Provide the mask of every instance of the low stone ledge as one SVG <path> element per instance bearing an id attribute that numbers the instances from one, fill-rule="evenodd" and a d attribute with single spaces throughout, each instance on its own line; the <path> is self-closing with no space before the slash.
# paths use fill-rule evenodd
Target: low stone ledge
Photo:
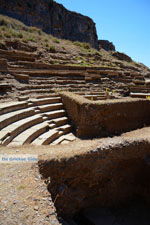
<path id="1" fill-rule="evenodd" d="M 1 58 L 0 61 L 0 72 L 7 72 L 8 70 L 8 64 L 6 59 Z"/>
<path id="2" fill-rule="evenodd" d="M 12 89 L 12 84 L 7 83 L 3 83 L 1 84 L 0 85 L 0 92 L 5 92 Z"/>
<path id="3" fill-rule="evenodd" d="M 29 75 L 21 74 L 14 74 L 14 77 L 19 80 L 24 81 L 29 81 Z"/>
<path id="4" fill-rule="evenodd" d="M 71 154 L 66 152 L 60 156 L 60 152 L 56 153 L 54 158 L 49 155 L 41 156 L 39 162 L 39 170 L 45 180 L 46 179 L 48 184 L 48 188 L 57 209 L 57 213 L 65 217 L 72 216 L 82 210 L 89 207 L 93 207 L 97 205 L 102 207 L 115 206 L 128 201 L 137 196 L 145 200 L 149 201 L 150 199 L 150 141 L 145 139 L 133 139 L 117 137 L 100 140 L 97 146 L 93 146 L 87 151 L 81 147 Z"/>
<path id="5" fill-rule="evenodd" d="M 111 136 L 118 135 L 124 132 L 136 129 L 150 124 L 150 101 L 142 99 L 134 99 L 130 98 L 102 101 L 98 101 L 94 102 L 94 101 L 87 100 L 83 97 L 72 93 L 66 92 L 59 93 L 62 97 L 63 103 L 66 109 L 69 118 L 75 131 L 77 136 L 81 138 L 90 138 Z"/>

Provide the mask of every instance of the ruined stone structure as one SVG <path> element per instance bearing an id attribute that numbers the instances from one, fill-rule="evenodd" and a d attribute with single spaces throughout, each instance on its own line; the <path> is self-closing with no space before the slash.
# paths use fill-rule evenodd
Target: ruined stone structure
<path id="1" fill-rule="evenodd" d="M 113 207 L 114 209 L 119 205 L 124 203 L 126 204 L 135 197 L 146 200 L 149 204 L 150 198 L 150 182 L 149 153 L 150 143 L 149 139 L 150 137 L 147 133 L 148 140 L 138 137 L 134 137 L 134 132 L 129 132 L 124 135 L 124 137 L 118 137 L 103 139 L 96 145 L 90 146 L 89 150 L 85 150 L 84 146 L 73 154 L 73 152 L 68 158 L 65 152 L 62 157 L 57 160 L 57 156 L 49 158 L 51 156 L 43 157 L 39 160 L 39 169 L 44 179 L 51 178 L 51 182 L 47 185 L 54 201 L 58 193 L 60 193 L 60 197 L 58 197 L 55 206 L 59 215 L 63 215 L 65 218 L 72 217 L 77 213 L 82 212 L 87 208 L 101 207 L 101 210 L 107 209 L 107 207 Z M 90 224 L 98 225 L 99 223 L 94 222 Z M 117 221 L 119 214 L 118 212 L 115 222 Z M 104 217 L 100 214 L 99 214 L 99 219 Z M 108 219 L 110 214 L 105 214 Z M 114 224 L 109 221 L 108 225 Z M 137 132 L 137 136 L 142 130 Z M 141 224 L 139 223 L 130 223 L 133 224 Z M 148 132 L 150 128 L 146 128 Z M 119 220 L 119 224 L 123 224 Z M 84 224 L 89 224 L 85 222 Z M 56 154 L 60 154 L 60 152 Z"/>
<path id="2" fill-rule="evenodd" d="M 147 93 L 136 93 L 137 90 L 149 90 L 149 84 L 145 79 L 143 75 L 138 72 L 134 72 L 130 70 L 111 67 L 88 67 L 60 65 L 51 65 L 46 63 L 40 62 L 40 57 L 35 51 L 28 52 L 28 48 L 27 51 L 15 50 L 0 50 L 0 55 L 1 59 L 0 64 L 0 76 L 1 100 L 14 99 L 12 104 L 1 103 L 0 112 L 0 130 L 1 128 L 0 140 L 2 145 L 21 145 L 31 143 L 36 145 L 45 144 L 53 144 L 69 142 L 76 138 L 71 133 L 73 129 L 77 136 L 89 138 L 106 136 L 119 133 L 140 127 L 144 124 L 148 124 L 149 112 L 146 105 L 150 102 L 138 101 L 133 101 L 121 100 L 112 104 L 105 103 L 97 104 L 96 102 L 91 104 L 88 100 L 103 100 L 117 98 L 128 95 L 135 97 L 147 96 Z M 64 90 L 74 92 L 75 94 L 81 95 L 88 99 L 82 106 L 73 101 L 74 97 L 70 100 L 67 96 L 63 96 L 63 105 L 61 98 L 57 92 Z M 123 104 L 125 105 L 122 108 L 123 111 L 118 114 L 118 107 Z M 106 87 L 112 87 L 113 84 L 113 90 L 106 91 Z M 128 115 L 128 108 L 136 114 L 130 112 L 130 119 Z M 130 120 L 130 126 L 126 124 L 126 120 Z M 63 111 L 65 106 L 67 114 Z M 22 101 L 22 103 L 16 102 L 17 100 Z M 105 106 L 105 117 L 103 110 Z M 113 117 L 111 111 L 115 112 Z M 70 120 L 66 117 L 68 113 Z M 136 115 L 137 108 L 139 114 Z M 88 111 L 86 106 L 88 104 Z M 93 129 L 90 128 L 92 124 Z M 80 120 L 78 117 L 80 114 Z M 95 117 L 93 117 L 93 112 Z"/>
<path id="3" fill-rule="evenodd" d="M 150 103 L 150 70 L 134 62 L 125 54 L 114 52 L 114 47 L 108 42 L 104 43 L 105 50 L 113 50 L 109 52 L 103 51 L 99 52 L 92 49 L 83 48 L 84 44 L 76 49 L 77 45 L 72 44 L 68 51 L 61 46 L 53 51 L 46 48 L 46 42 L 43 49 L 38 46 L 39 42 L 38 37 L 37 45 L 31 41 L 27 42 L 19 39 L 14 40 L 5 32 L 14 25 L 2 16 L 0 20 L 2 27 L 6 24 L 3 34 L 6 38 L 0 45 L 0 152 L 6 154 L 34 153 L 38 155 L 38 166 L 30 166 L 25 163 L 18 167 L 19 162 L 12 165 L 1 164 L 1 172 L 2 192 L 0 198 L 5 205 L 4 211 L 4 224 L 14 223 L 11 216 L 16 209 L 15 222 L 18 214 L 22 216 L 19 225 L 23 220 L 27 224 L 44 224 L 85 225 L 93 224 L 122 225 L 131 223 L 119 218 L 121 211 L 114 212 L 117 206 L 139 198 L 149 203 L 150 199 Z M 64 7 L 50 0 L 26 1 L 7 1 L 1 0 L 0 12 L 18 18 L 28 25 L 41 27 L 45 31 L 59 37 L 89 42 L 93 47 L 97 47 L 97 38 L 93 22 L 88 18 L 78 14 L 67 11 Z M 94 64 L 80 64 L 80 60 L 86 54 L 87 59 L 92 58 Z M 42 176 L 45 182 L 45 187 L 38 183 Z M 23 24 L 22 30 L 32 31 Z M 49 207 L 45 213 L 46 206 L 42 203 L 47 201 Z M 34 175 L 28 178 L 25 173 L 31 174 L 31 169 Z M 140 225 L 149 224 L 150 218 L 147 223 L 140 221 Z M 130 97 L 140 97 L 145 99 L 134 99 Z M 46 25 L 43 12 L 48 20 Z M 46 218 L 44 223 L 40 213 Z M 36 28 L 36 35 L 41 31 Z M 72 22 L 68 28 L 68 20 Z M 52 37 L 52 41 L 60 41 Z M 24 199 L 21 203 L 20 195 Z M 34 190 L 29 189 L 29 184 Z M 20 28 L 20 22 L 16 29 Z M 107 55 L 103 59 L 102 54 Z M 112 207 L 111 213 L 108 207 Z M 96 210 L 97 205 L 101 208 Z M 57 144 L 67 144 L 62 146 Z M 77 50 L 75 56 L 74 50 Z M 73 52 L 69 50 L 73 48 Z M 9 222 L 5 222 L 8 218 Z"/>

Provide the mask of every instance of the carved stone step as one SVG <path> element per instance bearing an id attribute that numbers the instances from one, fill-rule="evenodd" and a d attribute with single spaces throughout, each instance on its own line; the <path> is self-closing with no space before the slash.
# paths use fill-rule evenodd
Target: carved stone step
<path id="1" fill-rule="evenodd" d="M 43 120 L 41 116 L 39 115 L 36 115 L 23 119 L 11 124 L 0 131 L 0 139 L 2 144 L 5 145 L 9 144 L 14 138 L 22 132 L 23 132 L 30 127 L 31 127 L 42 122 Z M 9 138 L 7 138 L 8 137 L 9 135 Z M 6 137 L 7 139 L 6 141 Z"/>
<path id="2" fill-rule="evenodd" d="M 31 143 L 31 142 L 43 133 L 45 133 L 49 128 L 49 126 L 47 122 L 42 122 L 44 123 L 41 123 L 31 127 L 31 128 L 28 129 L 23 132 L 15 138 L 13 140 L 9 145 L 11 146 L 22 145 Z"/>

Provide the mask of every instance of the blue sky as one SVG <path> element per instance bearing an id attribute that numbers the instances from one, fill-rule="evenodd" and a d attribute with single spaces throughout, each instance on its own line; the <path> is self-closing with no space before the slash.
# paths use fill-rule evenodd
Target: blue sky
<path id="1" fill-rule="evenodd" d="M 141 62 L 150 67 L 150 0 L 91 0 L 93 1 L 85 0 L 56 0 L 56 2 L 63 4 L 66 8 L 72 11 L 75 11 L 92 18 L 96 24 L 97 32 L 99 39 L 105 39 L 111 41 L 115 44 L 117 51 L 123 52 L 134 58 L 132 59 L 138 62 Z"/>

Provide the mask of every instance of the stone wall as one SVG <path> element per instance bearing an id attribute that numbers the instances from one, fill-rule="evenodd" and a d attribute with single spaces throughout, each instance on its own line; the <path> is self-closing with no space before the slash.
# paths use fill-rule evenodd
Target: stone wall
<path id="1" fill-rule="evenodd" d="M 101 207 L 116 206 L 134 199 L 134 197 L 142 198 L 148 202 L 150 199 L 150 165 L 149 167 L 150 158 L 149 154 L 150 144 L 149 140 L 137 139 L 131 139 L 117 137 L 113 138 L 106 138 L 102 140 L 95 146 L 91 146 L 89 151 L 85 152 L 84 150 L 82 153 L 83 143 L 75 153 L 68 157 L 64 155 L 61 156 L 61 152 L 56 153 L 54 157 L 49 154 L 40 158 L 39 163 L 39 170 L 45 180 L 49 178 L 48 189 L 50 192 L 56 208 L 58 215 L 71 216 L 83 209 L 90 207 L 103 206 Z"/>
<path id="2" fill-rule="evenodd" d="M 63 7 L 63 5 L 57 3 L 51 0 L 33 0 L 29 1 L 19 0 L 0 0 L 0 13 L 14 18 L 19 20 L 29 26 L 34 26 L 40 28 L 45 32 L 53 35 L 59 38 L 68 39 L 73 41 L 77 41 L 86 42 L 90 43 L 93 48 L 98 48 L 98 41 L 96 29 L 95 24 L 91 18 L 87 17 L 75 12 L 72 12 Z"/>
<path id="3" fill-rule="evenodd" d="M 150 100 L 134 99 L 121 99 L 117 100 L 97 101 L 95 102 L 87 100 L 81 96 L 70 93 L 61 93 L 64 105 L 67 111 L 69 117 L 77 136 L 81 138 L 87 138 L 102 137 L 116 135 L 120 134 L 124 132 L 136 129 L 142 127 L 147 124 L 150 124 Z"/>

